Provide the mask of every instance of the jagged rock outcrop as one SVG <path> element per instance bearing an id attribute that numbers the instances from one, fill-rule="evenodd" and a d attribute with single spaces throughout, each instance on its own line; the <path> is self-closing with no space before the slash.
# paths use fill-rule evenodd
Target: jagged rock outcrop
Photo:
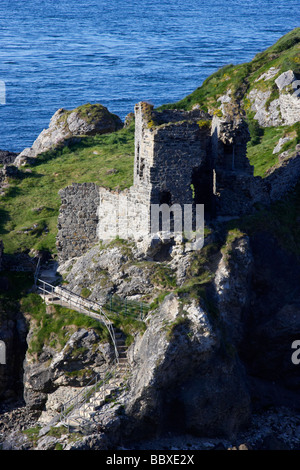
<path id="1" fill-rule="evenodd" d="M 14 152 L 0 150 L 0 164 L 4 165 L 8 165 L 12 164 L 18 155 L 18 153 L 14 153 Z"/>
<path id="2" fill-rule="evenodd" d="M 134 364 L 133 373 L 129 383 L 130 391 L 128 402 L 125 406 L 125 413 L 133 419 L 140 427 L 141 432 L 175 429 L 200 435 L 231 435 L 248 422 L 250 402 L 243 369 L 236 356 L 228 354 L 222 349 L 222 339 L 219 331 L 214 328 L 207 314 L 197 302 L 181 307 L 177 297 L 172 295 L 166 299 L 157 313 L 153 315 L 143 336 L 136 341 L 130 355 Z"/>
<path id="3" fill-rule="evenodd" d="M 162 276 L 165 269 L 172 272 L 177 279 L 179 284 L 184 279 L 185 269 L 188 263 L 189 253 L 183 250 L 180 243 L 176 244 L 174 238 L 146 237 L 136 244 L 130 241 L 116 240 L 101 246 L 96 245 L 80 257 L 71 259 L 60 265 L 59 270 L 68 285 L 68 289 L 80 295 L 82 290 L 86 288 L 90 290 L 89 299 L 97 301 L 101 303 L 106 301 L 108 296 L 112 294 L 129 299 L 137 299 L 144 295 L 150 295 L 154 293 L 155 287 L 159 282 L 156 271 L 160 270 Z M 167 265 L 160 265 L 156 260 L 165 261 Z"/>
<path id="4" fill-rule="evenodd" d="M 69 141 L 79 136 L 110 133 L 122 128 L 123 124 L 119 117 L 109 112 L 105 107 L 100 104 L 89 104 L 78 107 L 70 112 L 62 108 L 56 111 L 50 121 L 48 129 L 44 129 L 35 141 L 31 148 L 27 148 L 22 151 L 14 161 L 14 165 L 20 166 L 30 161 L 30 158 L 34 158 L 38 155 L 48 150 L 64 145 Z"/>
<path id="5" fill-rule="evenodd" d="M 36 409 L 43 410 L 46 403 L 49 416 L 44 416 L 43 419 L 47 421 L 52 412 L 59 407 L 59 399 L 61 405 L 66 401 L 74 389 L 86 385 L 97 372 L 99 372 L 109 364 L 113 359 L 113 350 L 109 343 L 102 343 L 96 331 L 82 328 L 72 333 L 69 339 L 61 351 L 45 345 L 37 358 L 35 354 L 30 353 L 30 343 L 32 335 L 34 335 L 34 326 L 29 332 L 27 340 L 29 345 L 24 364 L 24 396 L 26 404 L 30 409 Z M 51 395 L 56 391 L 55 400 Z M 63 386 L 63 392 L 57 390 Z M 68 394 L 65 390 L 69 390 Z"/>
<path id="6" fill-rule="evenodd" d="M 151 270 L 149 265 L 149 270 L 140 268 L 130 263 L 131 253 L 130 248 L 123 247 L 109 247 L 101 251 L 97 245 L 81 257 L 72 261 L 68 262 L 60 267 L 60 271 L 64 276 L 70 290 L 80 295 L 83 288 L 88 288 L 91 293 L 88 299 L 100 302 L 105 302 L 107 296 L 113 293 L 129 297 L 149 293 L 153 290 L 153 285 L 150 280 L 148 274 Z"/>
<path id="7" fill-rule="evenodd" d="M 183 430 L 201 435 L 214 434 L 231 434 L 246 423 L 249 416 L 250 404 L 243 367 L 235 353 L 230 335 L 224 335 L 224 330 L 215 325 L 206 310 L 196 301 L 183 306 L 175 295 L 170 295 L 154 314 L 148 315 L 146 333 L 138 335 L 129 350 L 129 358 L 132 369 L 132 373 L 128 386 L 130 392 L 124 392 L 117 402 L 124 407 L 120 415 L 119 408 L 108 408 L 101 413 L 101 421 L 107 432 L 110 440 L 117 442 L 120 431 L 123 438 L 131 439 L 143 433 L 150 435 L 179 427 Z M 192 252 L 185 252 L 182 244 L 160 239 L 148 239 L 136 244 L 120 243 L 119 246 L 95 247 L 82 257 L 60 267 L 67 275 L 68 287 L 78 292 L 84 287 L 90 286 L 91 292 L 90 298 L 100 297 L 107 293 L 108 281 L 111 286 L 111 291 L 122 296 L 149 294 L 154 288 L 150 275 L 153 265 L 160 266 L 163 258 L 168 268 L 173 270 L 179 286 L 186 280 L 186 273 L 190 265 Z M 236 254 L 227 280 L 232 284 L 232 296 L 236 295 L 237 311 L 241 311 L 244 305 L 239 305 L 242 294 L 238 292 L 244 277 L 249 275 L 251 262 L 246 238 L 241 237 L 233 247 Z M 222 324 L 229 320 L 226 302 L 226 298 L 220 320 Z M 101 283 L 97 274 L 106 282 L 105 289 L 100 287 Z M 153 263 L 149 254 L 160 260 Z M 239 273 L 240 266 L 244 267 L 243 273 Z M 249 258 L 249 265 L 245 262 Z"/>
<path id="8" fill-rule="evenodd" d="M 226 349 L 221 332 L 213 326 L 207 314 L 197 301 L 182 306 L 175 295 L 169 295 L 159 309 L 149 318 L 146 332 L 138 337 L 129 350 L 129 358 L 132 368 L 132 372 L 128 385 L 128 390 L 119 397 L 117 405 L 108 407 L 102 411 L 101 422 L 112 446 L 117 445 L 119 441 L 136 440 L 171 432 L 191 433 L 195 435 L 210 436 L 231 436 L 248 423 L 250 412 L 250 401 L 243 367 L 236 355 Z"/>
<path id="9" fill-rule="evenodd" d="M 300 120 L 300 100 L 299 93 L 297 93 L 297 88 L 299 81 L 293 71 L 290 70 L 279 75 L 275 80 L 278 91 L 278 98 L 272 99 L 272 88 L 271 86 L 265 90 L 254 87 L 248 95 L 251 104 L 251 108 L 255 113 L 254 117 L 259 123 L 263 127 L 286 125 L 291 125 Z M 267 77 L 261 75 L 260 80 L 269 80 L 275 76 Z"/>
<path id="10" fill-rule="evenodd" d="M 216 293 L 216 301 L 220 316 L 226 328 L 226 333 L 230 339 L 234 344 L 239 344 L 243 338 L 245 321 L 245 314 L 249 308 L 250 296 L 250 285 L 253 272 L 253 258 L 248 235 L 238 234 L 231 242 L 227 242 L 223 250 L 223 254 L 217 269 L 214 282 Z"/>

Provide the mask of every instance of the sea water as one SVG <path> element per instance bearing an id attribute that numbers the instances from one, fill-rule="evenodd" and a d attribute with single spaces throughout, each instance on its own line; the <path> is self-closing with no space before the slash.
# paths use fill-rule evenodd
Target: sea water
<path id="1" fill-rule="evenodd" d="M 237 64 L 251 60 L 256 54 L 271 45 L 284 34 L 298 26 L 299 0 L 217 0 L 25 0 L 0 0 L 0 84 L 5 84 L 5 101 L 0 99 L 0 149 L 18 152 L 31 145 L 40 132 L 48 126 L 50 118 L 58 108 L 72 109 L 84 103 L 100 103 L 124 119 L 138 101 L 147 100 L 157 106 L 179 100 L 201 85 L 204 79 L 223 65 L 231 63 Z"/>

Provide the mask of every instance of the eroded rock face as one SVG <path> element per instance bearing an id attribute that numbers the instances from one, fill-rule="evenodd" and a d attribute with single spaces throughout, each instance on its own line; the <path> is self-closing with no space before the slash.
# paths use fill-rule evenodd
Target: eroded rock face
<path id="1" fill-rule="evenodd" d="M 235 239 L 230 248 L 224 252 L 218 267 L 214 281 L 218 308 L 222 319 L 226 328 L 229 339 L 237 344 L 242 340 L 244 327 L 244 315 L 249 306 L 250 298 L 250 284 L 253 271 L 253 258 L 248 236 L 242 236 Z"/>
<path id="2" fill-rule="evenodd" d="M 68 111 L 62 108 L 56 111 L 50 121 L 48 129 L 44 129 L 35 141 L 31 148 L 27 148 L 22 151 L 14 161 L 14 165 L 21 166 L 45 151 L 62 145 L 78 136 L 110 133 L 122 128 L 123 124 L 119 117 L 111 113 L 103 106 L 99 104 L 88 104 L 78 107 L 72 111 Z"/>
<path id="3" fill-rule="evenodd" d="M 263 91 L 255 88 L 256 89 L 251 90 L 248 96 L 252 105 L 251 108 L 256 113 L 254 117 L 259 123 L 263 127 L 277 126 L 284 125 L 280 114 L 280 106 L 279 99 L 274 99 L 267 108 L 267 102 L 272 94 L 270 90 Z"/>
<path id="4" fill-rule="evenodd" d="M 38 409 L 42 410 L 47 401 L 52 399 L 52 394 L 62 387 L 66 390 L 66 387 L 81 387 L 87 384 L 95 374 L 106 368 L 109 363 L 113 360 L 113 350 L 109 343 L 101 343 L 98 334 L 93 330 L 87 330 L 82 328 L 72 334 L 63 349 L 59 352 L 48 346 L 44 346 L 42 351 L 37 358 L 33 357 L 28 351 L 24 365 L 24 396 L 26 404 L 30 409 Z M 68 393 L 56 393 L 60 396 L 63 404 L 68 398 Z M 28 339 L 29 343 L 32 332 L 30 330 Z M 51 405 L 47 406 L 51 409 Z"/>
<path id="5" fill-rule="evenodd" d="M 251 109 L 256 113 L 254 117 L 259 123 L 263 127 L 286 125 L 292 125 L 300 120 L 300 102 L 299 93 L 296 93 L 298 81 L 296 76 L 292 70 L 282 73 L 275 81 L 280 96 L 270 101 L 271 95 L 271 89 L 263 90 L 256 88 L 252 89 L 248 95 L 251 105 Z M 261 80 L 264 77 L 260 77 Z"/>
<path id="6" fill-rule="evenodd" d="M 125 415 L 132 422 L 124 433 L 140 433 L 151 434 L 168 430 L 194 433 L 200 435 L 229 435 L 235 432 L 246 423 L 249 417 L 249 397 L 244 377 L 243 368 L 236 357 L 222 350 L 220 332 L 214 329 L 205 311 L 195 301 L 182 309 L 176 296 L 170 295 L 166 299 L 157 313 L 150 318 L 148 327 L 144 335 L 137 340 L 131 350 L 131 362 L 134 366 L 132 376 L 129 383 L 130 392 L 125 401 Z"/>
<path id="7" fill-rule="evenodd" d="M 159 267 L 159 262 L 166 262 L 160 269 L 167 268 L 176 277 L 179 285 L 185 278 L 185 274 L 189 261 L 189 253 L 182 246 L 180 242 L 168 237 L 148 236 L 136 244 L 131 241 L 124 241 L 116 244 L 112 242 L 102 246 L 96 245 L 80 257 L 71 259 L 63 263 L 59 267 L 60 272 L 68 283 L 68 289 L 80 295 L 83 288 L 89 289 L 91 293 L 88 299 L 100 302 L 105 302 L 108 296 L 113 294 L 133 300 L 139 299 L 141 296 L 155 294 L 155 287 L 158 281 L 155 282 L 155 273 Z"/>
<path id="8" fill-rule="evenodd" d="M 256 378 L 254 393 L 257 402 L 267 402 L 277 406 L 281 404 L 299 409 L 300 405 L 299 394 L 300 385 L 299 376 L 299 365 L 292 364 L 292 345 L 293 341 L 300 339 L 300 301 L 299 286 L 300 278 L 299 261 L 296 256 L 285 251 L 270 233 L 259 232 L 251 239 L 251 245 L 254 262 L 254 269 L 250 289 L 250 313 L 245 320 L 246 335 L 242 347 L 241 356 L 247 367 L 249 376 Z"/>
<path id="9" fill-rule="evenodd" d="M 13 152 L 0 150 L 0 164 L 4 165 L 8 165 L 12 164 L 15 159 L 18 155 L 18 154 Z"/>
<path id="10" fill-rule="evenodd" d="M 102 251 L 97 245 L 84 255 L 77 259 L 73 259 L 72 263 L 65 263 L 60 266 L 60 272 L 66 274 L 66 280 L 68 283 L 68 289 L 80 295 L 83 288 L 88 288 L 91 293 L 88 300 L 94 300 L 102 303 L 106 301 L 108 295 L 115 294 L 129 298 L 149 293 L 153 290 L 153 285 L 149 278 L 150 267 L 143 269 L 132 263 L 132 256 L 130 248 L 122 247 L 108 247 Z"/>

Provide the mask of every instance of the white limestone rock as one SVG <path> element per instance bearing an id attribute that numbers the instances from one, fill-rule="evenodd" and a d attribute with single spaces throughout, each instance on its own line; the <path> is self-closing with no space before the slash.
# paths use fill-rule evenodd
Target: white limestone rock
<path id="1" fill-rule="evenodd" d="M 293 83 L 296 79 L 296 77 L 293 71 L 291 70 L 288 71 L 283 73 L 275 80 L 275 82 L 279 90 L 282 90 Z"/>
<path id="2" fill-rule="evenodd" d="M 30 162 L 30 158 L 35 158 L 40 154 L 56 147 L 65 145 L 68 141 L 76 139 L 77 136 L 101 134 L 113 132 L 119 129 L 123 126 L 122 122 L 119 117 L 109 112 L 105 107 L 100 104 L 86 104 L 88 105 L 80 106 L 72 111 L 68 111 L 62 108 L 57 110 L 50 120 L 49 127 L 43 130 L 33 144 L 31 148 L 26 148 L 18 155 L 14 161 L 14 165 L 18 167 Z"/>
<path id="3" fill-rule="evenodd" d="M 279 153 L 281 150 L 284 144 L 288 142 L 293 139 L 290 137 L 283 137 L 285 138 L 280 138 L 278 142 L 273 151 L 273 154 Z"/>

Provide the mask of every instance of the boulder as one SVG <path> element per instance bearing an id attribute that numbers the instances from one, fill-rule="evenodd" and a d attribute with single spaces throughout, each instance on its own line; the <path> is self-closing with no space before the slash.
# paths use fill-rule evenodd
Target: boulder
<path id="1" fill-rule="evenodd" d="M 31 148 L 24 149 L 17 157 L 14 161 L 14 165 L 18 167 L 30 162 L 30 159 L 35 157 L 44 152 L 57 147 L 65 145 L 79 136 L 111 133 L 123 127 L 122 122 L 119 117 L 109 112 L 106 107 L 99 104 L 87 104 L 70 111 L 66 110 L 62 108 L 56 111 L 50 121 L 48 129 L 44 129 L 35 141 Z"/>
<path id="2" fill-rule="evenodd" d="M 278 142 L 273 151 L 273 154 L 279 153 L 284 145 L 286 143 L 293 139 L 291 138 L 293 137 L 287 137 L 280 138 Z"/>
<path id="3" fill-rule="evenodd" d="M 293 83 L 296 79 L 296 77 L 292 69 L 281 74 L 275 81 L 276 84 L 279 90 L 282 90 Z"/>
<path id="4" fill-rule="evenodd" d="M 285 125 L 292 125 L 300 120 L 300 102 L 299 95 L 294 93 L 295 86 L 298 82 L 296 76 L 292 70 L 283 73 L 274 81 L 279 91 L 279 97 L 277 97 L 270 102 L 272 92 L 271 88 L 264 91 L 257 88 L 253 88 L 248 95 L 251 104 L 251 108 L 255 113 L 254 117 L 262 127 L 267 127 Z"/>

